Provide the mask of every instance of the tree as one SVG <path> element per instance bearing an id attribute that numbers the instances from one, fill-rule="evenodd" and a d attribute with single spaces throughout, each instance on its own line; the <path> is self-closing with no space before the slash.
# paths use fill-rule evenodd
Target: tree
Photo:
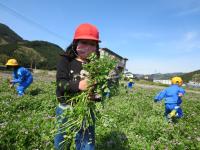
<path id="1" fill-rule="evenodd" d="M 4 54 L 0 54 L 0 64 L 4 65 L 7 61 L 9 58 L 8 56 Z"/>
<path id="2" fill-rule="evenodd" d="M 194 74 L 192 77 L 192 81 L 200 83 L 200 74 Z"/>
<path id="3" fill-rule="evenodd" d="M 21 64 L 28 67 L 33 68 L 33 67 L 36 68 L 37 64 L 41 63 L 41 62 L 45 61 L 45 58 L 41 56 L 41 55 L 32 48 L 30 48 L 23 46 L 19 46 L 19 47 L 14 53 L 15 58 L 21 63 L 19 64 Z"/>

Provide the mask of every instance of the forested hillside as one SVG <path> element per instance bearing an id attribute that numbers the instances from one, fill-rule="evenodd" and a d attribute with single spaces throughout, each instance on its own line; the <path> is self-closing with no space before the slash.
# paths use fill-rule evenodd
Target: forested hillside
<path id="1" fill-rule="evenodd" d="M 63 50 L 62 48 L 55 44 L 49 42 L 43 41 L 30 41 L 24 40 L 7 26 L 3 24 L 0 24 L 0 64 L 3 65 L 10 58 L 16 58 L 19 62 L 22 65 L 26 67 L 31 68 L 50 69 L 55 69 L 56 67 L 57 60 L 59 55 Z"/>

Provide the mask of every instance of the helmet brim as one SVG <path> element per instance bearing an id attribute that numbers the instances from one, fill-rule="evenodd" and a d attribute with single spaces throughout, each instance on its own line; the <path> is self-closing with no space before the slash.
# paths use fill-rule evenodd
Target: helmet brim
<path id="1" fill-rule="evenodd" d="M 5 66 L 18 66 L 18 64 L 5 64 Z"/>
<path id="2" fill-rule="evenodd" d="M 101 41 L 98 39 L 91 36 L 77 36 L 79 37 L 75 37 L 74 40 L 92 40 L 96 41 L 100 43 Z"/>

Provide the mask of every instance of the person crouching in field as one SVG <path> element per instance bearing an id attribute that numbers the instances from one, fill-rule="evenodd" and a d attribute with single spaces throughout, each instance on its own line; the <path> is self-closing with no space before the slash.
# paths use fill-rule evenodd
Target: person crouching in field
<path id="1" fill-rule="evenodd" d="M 86 23 L 82 24 L 76 29 L 73 40 L 65 52 L 61 54 L 61 58 L 57 66 L 57 73 L 56 77 L 57 87 L 56 91 L 57 99 L 59 103 L 58 107 L 56 109 L 56 116 L 58 124 L 62 125 L 63 123 L 67 124 L 67 120 L 71 118 L 62 118 L 62 114 L 68 109 L 73 109 L 71 105 L 67 100 L 76 95 L 88 89 L 88 84 L 89 82 L 87 78 L 82 78 L 83 64 L 87 63 L 87 59 L 90 54 L 95 52 L 98 57 L 100 55 L 99 50 L 99 33 L 97 28 L 93 25 Z M 75 145 L 77 150 L 94 150 L 95 146 L 95 126 L 90 126 L 85 132 L 81 129 L 77 133 L 75 139 Z M 55 135 L 54 142 L 55 149 L 59 149 L 63 148 L 63 144 L 65 134 L 60 127 L 58 129 L 58 133 Z M 94 114 L 91 111 L 91 115 L 93 119 L 93 122 L 95 122 Z M 64 148 L 65 149 L 70 149 L 70 143 Z"/>
<path id="2" fill-rule="evenodd" d="M 171 86 L 165 89 L 157 94 L 154 99 L 155 102 L 162 101 L 160 100 L 165 99 L 165 116 L 168 120 L 169 121 L 173 121 L 174 119 L 183 117 L 183 113 L 181 108 L 180 106 L 182 102 L 182 101 L 181 97 L 185 94 L 185 90 L 182 88 L 181 87 L 183 83 L 183 80 L 179 77 L 173 77 L 171 80 Z"/>
<path id="3" fill-rule="evenodd" d="M 127 87 L 126 93 L 132 92 L 133 86 L 134 84 L 133 79 L 129 79 L 129 83 L 128 81 L 127 85 L 126 89 Z"/>
<path id="4" fill-rule="evenodd" d="M 28 88 L 33 81 L 33 78 L 31 72 L 25 68 L 21 66 L 20 67 L 16 59 L 9 59 L 6 64 L 5 64 L 8 69 L 13 69 L 13 79 L 9 81 L 10 83 L 10 87 L 12 88 L 17 82 L 18 84 L 18 85 L 16 89 L 18 94 L 18 96 L 23 96 L 26 88 Z"/>

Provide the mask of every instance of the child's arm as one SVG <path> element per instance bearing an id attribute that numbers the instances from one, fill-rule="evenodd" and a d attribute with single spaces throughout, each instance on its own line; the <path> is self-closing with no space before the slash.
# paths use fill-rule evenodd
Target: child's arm
<path id="1" fill-rule="evenodd" d="M 161 101 L 165 96 L 166 94 L 166 90 L 164 90 L 162 91 L 155 96 L 154 101 L 155 102 Z"/>
<path id="2" fill-rule="evenodd" d="M 184 95 L 181 93 L 179 93 L 178 96 L 181 97 Z"/>
<path id="3" fill-rule="evenodd" d="M 11 80 L 12 85 L 13 84 L 22 82 L 24 78 L 25 77 L 24 72 L 23 70 L 19 70 L 17 73 L 17 78 L 14 73 L 13 75 L 13 80 Z"/>
<path id="4" fill-rule="evenodd" d="M 178 96 L 181 97 L 185 94 L 185 90 L 182 88 L 180 88 L 179 91 Z"/>

